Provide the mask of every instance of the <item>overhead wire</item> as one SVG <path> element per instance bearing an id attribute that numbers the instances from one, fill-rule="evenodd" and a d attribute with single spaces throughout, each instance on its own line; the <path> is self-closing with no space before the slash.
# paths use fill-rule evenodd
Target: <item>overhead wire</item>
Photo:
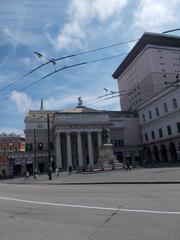
<path id="1" fill-rule="evenodd" d="M 18 82 L 22 80 L 34 72 L 42 67 L 54 62 L 59 61 L 64 59 L 78 56 L 86 54 L 93 52 L 100 51 L 105 49 L 110 48 L 121 45 L 137 41 L 140 39 L 133 39 L 135 40 L 131 40 L 110 45 L 103 47 L 98 48 L 75 54 L 68 55 L 58 58 L 48 59 L 48 61 L 36 67 L 21 77 L 17 79 L 3 88 L 1 90 L 0 88 L 0 93 L 12 86 L 16 84 Z M 92 64 L 94 62 L 102 61 L 104 59 L 96 60 L 97 61 L 92 60 Z M 167 41 L 167 43 L 172 43 L 175 41 Z M 112 57 L 104 58 L 106 59 L 110 59 L 114 57 L 113 55 Z M 126 55 L 130 52 L 122 54 L 122 55 Z M 19 41 L 12 38 L 13 39 L 18 42 L 20 42 Z M 20 44 L 23 44 L 28 47 L 28 46 L 23 43 Z M 90 60 L 89 63 L 91 62 Z"/>
<path id="2" fill-rule="evenodd" d="M 57 70 L 56 70 L 49 74 L 34 82 L 19 90 L 20 91 L 22 91 L 34 85 L 40 81 L 60 71 L 77 66 L 82 65 L 88 64 L 101 61 L 111 59 L 120 56 L 126 55 L 129 53 L 122 53 L 124 54 L 120 54 L 113 56 L 103 58 L 90 61 L 83 62 L 76 64 L 68 66 L 66 66 Z M 53 59 L 53 61 L 58 61 L 66 58 L 73 57 L 97 51 L 109 48 L 120 45 L 135 41 L 140 40 L 138 39 L 134 39 L 136 40 L 132 40 L 115 44 L 114 44 L 107 46 L 95 49 L 94 49 L 79 53 L 65 56 L 60 58 Z M 52 63 L 52 60 L 50 59 L 45 63 L 44 63 L 33 69 L 26 74 L 20 78 L 11 83 L 2 89 L 0 89 L 0 93 L 1 92 L 13 85 L 17 82 L 21 80 L 37 70 L 42 67 L 50 63 Z M 8 99 L 11 94 L 9 95 L 3 99 L 2 100 L 2 101 Z M 170 41 L 167 42 L 170 43 Z"/>
<path id="3" fill-rule="evenodd" d="M 110 48 L 121 45 L 137 41 L 140 39 L 138 38 L 139 39 L 135 39 L 127 41 L 114 44 L 102 47 L 97 48 L 95 49 L 89 50 L 82 52 L 74 54 L 68 55 L 58 58 L 47 59 L 48 61 L 40 65 L 28 72 L 28 73 L 17 79 L 0 90 L 0 92 L 2 92 L 8 88 L 12 86 L 19 81 L 23 80 L 25 78 L 29 75 L 31 74 L 42 67 L 60 60 L 64 59 L 78 56 L 86 54 L 93 52 L 99 51 Z M 10 38 L 18 43 L 20 43 L 24 45 L 30 49 L 32 50 L 29 46 L 22 42 L 16 39 L 2 31 L 0 31 L 0 33 L 1 33 Z M 178 27 L 177 29 L 167 30 L 169 31 L 165 31 L 162 33 L 167 33 L 175 31 L 179 31 L 180 30 Z M 169 40 L 168 43 L 170 43 Z M 33 52 L 35 52 L 34 50 Z M 97 61 L 98 63 L 98 60 Z"/>
<path id="4" fill-rule="evenodd" d="M 17 79 L 0 90 L 0 92 L 2 92 L 15 84 L 20 81 L 27 77 L 27 76 L 31 74 L 42 67 L 52 63 L 55 62 L 68 58 L 76 57 L 79 56 L 90 53 L 103 50 L 106 49 L 121 45 L 122 45 L 133 42 L 140 40 L 138 39 L 133 39 L 135 40 L 131 40 L 114 44 L 98 48 L 74 54 L 67 55 L 62 57 L 49 59 L 48 60 L 47 62 L 41 64 L 30 71 L 21 77 Z M 11 38 L 18 42 L 25 45 L 26 46 L 25 44 L 18 41 L 13 38 Z"/>
<path id="5" fill-rule="evenodd" d="M 126 53 L 122 53 L 124 54 L 120 54 L 105 58 L 100 59 L 96 59 L 93 61 L 94 60 L 90 61 L 82 62 L 75 64 L 67 66 L 65 66 L 50 73 L 41 78 L 26 86 L 16 91 L 20 91 L 20 92 L 26 89 L 31 87 L 32 86 L 36 84 L 44 79 L 45 79 L 50 76 L 60 71 L 62 71 L 66 69 L 76 67 L 82 65 L 94 63 L 94 62 L 107 60 L 113 58 L 115 58 L 121 56 L 125 54 L 128 54 Z M 1 100 L 0 101 L 1 102 L 2 102 L 8 99 L 11 95 L 11 94 L 7 96 Z"/>

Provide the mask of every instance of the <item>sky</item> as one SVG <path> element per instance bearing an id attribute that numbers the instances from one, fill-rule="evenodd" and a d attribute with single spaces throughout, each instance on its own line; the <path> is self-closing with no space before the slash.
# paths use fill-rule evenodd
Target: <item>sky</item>
<path id="1" fill-rule="evenodd" d="M 0 0 L 0 116 L 0 132 L 14 133 L 23 133 L 24 127 L 24 120 L 26 113 L 30 110 L 40 109 L 40 102 L 43 97 L 45 110 L 60 110 L 77 107 L 77 99 L 80 95 L 83 101 L 83 105 L 92 108 L 103 110 L 120 110 L 120 102 L 118 97 L 107 100 L 96 98 L 105 94 L 104 87 L 111 91 L 118 91 L 117 81 L 112 78 L 113 73 L 126 56 L 125 54 L 129 52 L 136 42 L 133 42 L 102 50 L 57 61 L 55 67 L 52 63 L 42 67 L 17 82 L 8 88 L 6 86 L 19 79 L 36 67 L 48 61 L 48 59 L 58 58 L 69 55 L 82 53 L 86 51 L 118 43 L 139 39 L 145 31 L 161 33 L 166 30 L 179 28 L 180 16 L 179 12 L 180 6 L 180 0 L 108 0 L 22 0 Z M 66 69 L 58 72 L 42 80 L 28 88 L 23 90 L 22 89 L 52 72 L 66 66 L 77 64 L 81 62 L 91 61 L 122 54 L 121 56 L 102 61 Z M 34 51 L 41 53 L 42 57 L 40 59 Z M 180 32 L 175 32 L 174 34 L 179 36 Z"/>

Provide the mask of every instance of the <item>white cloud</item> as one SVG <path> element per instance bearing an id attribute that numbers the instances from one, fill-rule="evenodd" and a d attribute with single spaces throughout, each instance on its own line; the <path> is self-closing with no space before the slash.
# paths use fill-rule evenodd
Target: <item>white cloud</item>
<path id="1" fill-rule="evenodd" d="M 14 128 L 1 128 L 0 130 L 0 134 L 4 133 L 9 134 L 14 133 L 19 135 L 19 134 L 24 136 L 24 133 L 22 129 Z"/>
<path id="2" fill-rule="evenodd" d="M 32 62 L 30 58 L 28 57 L 23 58 L 19 59 L 19 62 L 23 64 L 28 67 L 30 67 Z"/>
<path id="3" fill-rule="evenodd" d="M 23 112 L 25 112 L 29 110 L 29 109 L 33 109 L 33 103 L 31 97 L 26 94 L 22 92 L 13 91 L 10 98 L 16 103 L 18 111 Z"/>
<path id="4" fill-rule="evenodd" d="M 168 1 L 170 0 L 141 0 L 139 3 L 138 7 L 134 15 L 134 25 L 144 31 L 156 31 L 161 32 L 165 30 L 167 30 L 167 26 L 169 26 L 173 23 L 177 22 L 178 16 L 178 11 L 180 7 L 180 1 L 178 0 Z"/>
<path id="5" fill-rule="evenodd" d="M 63 26 L 60 30 L 58 35 L 55 40 L 51 38 L 51 36 L 47 34 L 48 37 L 51 43 L 54 45 L 55 49 L 59 50 L 63 48 L 67 49 L 75 47 L 81 48 L 83 47 L 82 40 L 86 38 L 89 32 L 92 32 L 92 28 L 96 29 L 95 25 L 98 23 L 102 24 L 111 17 L 118 13 L 118 18 L 120 18 L 120 14 L 122 10 L 127 4 L 129 0 L 110 0 L 112 1 L 106 0 L 72 0 L 67 10 L 68 20 Z M 114 25 L 112 25 L 112 28 L 119 26 L 120 22 L 115 21 Z"/>
<path id="6" fill-rule="evenodd" d="M 97 96 L 99 96 L 99 92 L 95 92 L 91 93 L 87 92 L 83 92 L 75 93 L 71 92 L 71 94 L 69 94 L 59 97 L 51 97 L 47 99 L 44 99 L 43 103 L 45 111 L 46 110 L 54 110 L 52 109 L 62 110 L 76 107 L 78 104 L 78 97 L 81 96 L 83 101 L 83 104 L 88 107 L 96 108 L 101 110 L 102 109 L 119 110 L 119 98 L 113 98 L 106 101 L 107 100 L 101 99 L 97 99 Z M 26 94 L 22 92 L 18 92 L 14 91 L 11 95 L 11 99 L 15 102 L 17 106 L 17 110 L 20 112 L 27 112 L 27 111 L 40 108 L 40 101 L 38 100 L 34 100 L 29 96 Z"/>

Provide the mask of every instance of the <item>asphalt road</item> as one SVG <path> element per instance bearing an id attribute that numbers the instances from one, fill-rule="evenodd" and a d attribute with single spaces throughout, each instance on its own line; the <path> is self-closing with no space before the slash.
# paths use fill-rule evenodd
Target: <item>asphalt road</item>
<path id="1" fill-rule="evenodd" d="M 104 185 L 68 186 L 28 184 L 0 184 L 0 239 L 3 240 L 62 240 L 83 240 L 90 239 L 117 240 L 121 239 L 124 240 L 128 239 L 159 240 L 180 240 L 180 184 L 132 185 Z"/>
<path id="2" fill-rule="evenodd" d="M 164 168 L 137 168 L 127 172 L 123 170 L 108 171 L 102 172 L 97 172 L 82 174 L 76 174 L 75 172 L 70 176 L 69 177 L 68 172 L 61 172 L 59 177 L 56 177 L 54 173 L 51 181 L 48 180 L 48 178 L 47 174 L 43 175 L 34 180 L 31 176 L 30 182 L 34 184 L 36 183 L 39 184 L 39 183 L 46 184 L 58 184 L 81 183 L 107 183 L 114 182 L 118 183 L 129 182 L 151 182 L 149 183 L 158 182 L 180 182 L 180 167 L 166 167 Z M 24 177 L 22 178 L 17 178 L 5 180 L 0 180 L 0 182 L 5 183 L 24 183 Z"/>

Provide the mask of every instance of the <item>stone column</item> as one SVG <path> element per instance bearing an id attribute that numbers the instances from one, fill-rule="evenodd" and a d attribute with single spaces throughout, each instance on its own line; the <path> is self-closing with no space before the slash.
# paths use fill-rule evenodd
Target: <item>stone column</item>
<path id="1" fill-rule="evenodd" d="M 92 143 L 92 139 L 91 132 L 88 132 L 88 150 L 89 160 L 89 164 L 93 166 L 94 165 L 93 160 L 93 152 Z"/>
<path id="2" fill-rule="evenodd" d="M 56 138 L 56 167 L 62 167 L 62 161 L 61 150 L 61 146 L 60 135 L 61 134 L 57 133 Z"/>
<path id="3" fill-rule="evenodd" d="M 82 151 L 82 146 L 81 137 L 81 133 L 79 132 L 77 132 L 77 139 L 78 153 L 78 160 L 79 166 L 83 166 L 83 162 Z"/>
<path id="4" fill-rule="evenodd" d="M 102 144 L 101 132 L 97 132 L 98 136 L 98 146 L 99 148 Z"/>
<path id="5" fill-rule="evenodd" d="M 67 167 L 72 166 L 72 157 L 71 144 L 71 140 L 70 133 L 68 132 L 66 133 L 67 139 Z"/>

